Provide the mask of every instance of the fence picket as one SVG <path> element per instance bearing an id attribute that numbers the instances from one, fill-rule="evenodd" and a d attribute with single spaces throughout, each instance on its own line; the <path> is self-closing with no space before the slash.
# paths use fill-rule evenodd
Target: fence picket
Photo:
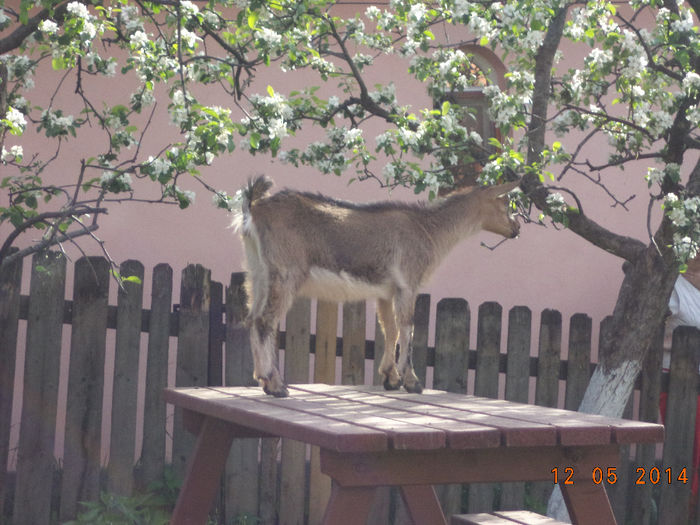
<path id="1" fill-rule="evenodd" d="M 470 310 L 467 301 L 463 299 L 443 299 L 437 303 L 435 342 L 434 388 L 460 393 L 466 393 L 467 387 L 467 372 L 470 326 Z M 458 484 L 436 486 L 436 492 L 446 515 L 455 514 L 461 512 L 461 498 L 462 486 Z"/>
<path id="2" fill-rule="evenodd" d="M 530 373 L 529 372 L 531 337 L 531 323 L 532 319 L 531 310 L 524 306 L 515 306 L 509 312 L 507 343 L 507 363 L 505 393 L 505 399 L 516 402 L 528 403 Z M 525 483 L 521 482 L 515 483 L 503 483 L 501 495 L 501 510 L 516 510 L 524 508 Z"/>
<path id="3" fill-rule="evenodd" d="M 0 295 L 3 299 L 0 303 L 0 518 L 5 515 L 4 503 L 7 492 L 8 473 L 5 467 L 8 463 L 9 448 L 13 399 L 13 392 L 15 381 L 16 353 L 20 307 L 20 291 L 22 275 L 22 259 L 17 259 L 0 270 Z M 11 254 L 18 250 L 12 250 Z"/>
<path id="4" fill-rule="evenodd" d="M 550 407 L 556 407 L 558 402 L 560 359 L 562 328 L 562 320 L 559 311 L 547 309 L 542 312 L 541 316 L 539 340 L 537 378 L 535 392 L 535 404 Z M 545 506 L 554 487 L 548 482 L 530 483 L 532 498 Z"/>
<path id="5" fill-rule="evenodd" d="M 348 302 L 343 304 L 343 319 L 342 336 L 343 334 L 341 380 L 342 384 L 353 385 L 364 384 L 365 363 L 366 319 L 365 301 L 361 302 Z"/>
<path id="6" fill-rule="evenodd" d="M 419 294 L 416 299 L 414 317 L 413 337 L 412 342 L 413 354 L 412 352 L 414 369 L 423 386 L 426 384 L 427 358 L 428 350 L 428 343 L 430 316 L 430 294 Z"/>
<path id="7" fill-rule="evenodd" d="M 570 318 L 569 340 L 565 402 L 565 409 L 577 411 L 590 378 L 590 363 L 592 328 L 592 319 L 584 314 L 575 314 Z"/>
<path id="8" fill-rule="evenodd" d="M 664 330 L 661 329 L 654 344 L 644 360 L 641 373 L 641 383 L 639 405 L 639 421 L 657 422 L 659 418 L 659 404 L 661 389 L 662 364 L 664 348 Z M 653 485 L 649 484 L 635 486 L 635 490 L 630 491 L 630 499 L 628 503 L 628 514 L 630 522 L 640 525 L 650 525 L 653 511 L 652 504 L 652 497 Z M 656 453 L 656 444 L 639 444 L 636 451 L 635 466 L 643 469 L 647 472 L 655 465 Z"/>
<path id="9" fill-rule="evenodd" d="M 258 451 L 260 439 L 234 439 L 230 451 L 224 476 L 224 515 L 226 522 L 230 522 L 238 516 L 247 515 L 258 516 Z M 225 384 L 231 386 L 243 386 L 253 384 L 253 368 L 248 330 L 242 325 L 247 315 L 247 298 L 244 286 L 245 275 L 241 273 L 233 273 L 226 294 L 226 337 Z"/>
<path id="10" fill-rule="evenodd" d="M 331 384 L 335 383 L 337 329 L 338 321 L 338 303 L 319 300 L 317 304 L 315 348 L 314 371 L 314 382 Z M 320 472 L 320 448 L 311 446 L 309 492 L 313 497 L 309 497 L 309 523 L 313 525 L 321 522 L 325 508 L 330 497 L 331 487 L 331 479 Z"/>
<path id="11" fill-rule="evenodd" d="M 208 378 L 208 358 L 209 327 L 210 289 L 211 276 L 209 270 L 200 265 L 189 265 L 183 270 L 181 284 L 178 343 L 177 347 L 176 386 L 205 386 Z M 176 409 L 173 434 L 173 469 L 181 476 L 184 472 L 187 456 L 194 446 L 195 438 L 185 430 L 182 424 L 182 412 Z"/>
<path id="12" fill-rule="evenodd" d="M 695 429 L 698 377 L 698 360 L 695 352 L 700 346 L 700 332 L 697 328 L 681 327 L 674 330 L 670 366 L 671 372 L 665 420 L 667 427 L 674 430 L 666 435 L 662 465 L 664 469 L 662 475 L 670 471 L 672 483 L 666 483 L 667 478 L 662 485 L 659 507 L 659 525 L 669 525 L 687 522 L 688 516 L 692 473 L 692 447 Z M 689 483 L 673 483 L 680 474 L 684 467 Z"/>
<path id="13" fill-rule="evenodd" d="M 144 267 L 139 261 L 130 260 L 123 263 L 120 268 L 120 274 L 122 278 L 136 277 L 139 281 L 124 281 L 118 295 L 116 341 L 115 345 L 114 378 L 112 400 L 109 462 L 106 469 L 108 490 L 121 495 L 131 495 L 134 483 L 134 460 L 139 359 L 140 351 L 141 322 Z"/>
<path id="14" fill-rule="evenodd" d="M 65 437 L 64 463 L 61 496 L 60 519 L 65 520 L 75 518 L 79 501 L 94 501 L 99 497 L 101 461 L 101 433 L 105 354 L 108 306 L 108 293 L 110 278 L 110 264 L 102 257 L 80 258 L 75 265 L 72 328 Z"/>
<path id="15" fill-rule="evenodd" d="M 146 375 L 144 399 L 144 420 L 141 458 L 137 470 L 137 484 L 140 490 L 162 477 L 165 464 L 166 426 L 166 407 L 161 398 L 162 391 L 167 385 L 170 327 L 170 314 L 172 301 L 173 271 L 168 264 L 159 264 L 153 270 L 148 342 L 146 364 Z"/>
<path id="16" fill-rule="evenodd" d="M 40 252 L 33 257 L 30 287 L 30 296 L 27 326 L 27 339 L 23 383 L 23 408 L 21 418 L 14 506 L 14 522 L 43 525 L 50 523 L 53 478 L 56 465 L 54 454 L 55 429 L 59 376 L 59 357 L 61 353 L 61 339 L 66 270 L 66 261 L 62 255 L 54 252 Z"/>
<path id="17" fill-rule="evenodd" d="M 208 379 L 207 384 L 211 386 L 221 386 L 223 382 L 223 347 L 225 339 L 225 328 L 223 324 L 224 304 L 223 291 L 223 287 L 222 283 L 212 281 L 210 284 L 210 322 L 209 335 L 208 358 Z"/>
<path id="18" fill-rule="evenodd" d="M 493 398 L 498 396 L 502 306 L 494 302 L 486 302 L 479 306 L 477 328 L 477 348 L 474 395 Z M 491 512 L 494 506 L 495 490 L 498 484 L 492 483 L 469 484 L 468 509 L 470 513 Z"/>
<path id="19" fill-rule="evenodd" d="M 286 439 L 282 439 L 282 448 L 280 512 L 280 525 L 303 525 L 305 514 L 306 468 L 306 445 L 302 442 Z M 309 371 L 310 325 L 311 314 L 310 309 L 310 301 L 306 299 L 297 299 L 287 315 L 286 322 L 285 367 L 285 382 L 290 383 L 308 383 Z"/>

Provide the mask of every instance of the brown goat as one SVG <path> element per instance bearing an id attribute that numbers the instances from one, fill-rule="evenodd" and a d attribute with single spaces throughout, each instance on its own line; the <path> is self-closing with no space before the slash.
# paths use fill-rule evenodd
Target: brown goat
<path id="1" fill-rule="evenodd" d="M 297 295 L 341 302 L 376 299 L 378 316 L 385 336 L 386 348 L 379 368 L 386 389 L 396 389 L 403 385 L 408 392 L 422 392 L 422 387 L 413 369 L 411 354 L 414 306 L 417 292 L 450 249 L 462 239 L 483 229 L 511 239 L 519 234 L 519 225 L 510 212 L 507 194 L 518 186 L 518 181 L 495 186 L 461 190 L 433 203 L 415 204 L 384 202 L 369 204 L 354 204 L 315 194 L 285 190 L 269 196 L 272 180 L 259 176 L 240 192 L 240 209 L 234 222 L 240 228 L 248 266 L 249 320 L 255 377 L 267 393 L 280 397 L 288 396 L 288 392 L 276 365 L 276 328 Z M 397 340 L 399 347 L 398 365 L 395 358 Z"/>

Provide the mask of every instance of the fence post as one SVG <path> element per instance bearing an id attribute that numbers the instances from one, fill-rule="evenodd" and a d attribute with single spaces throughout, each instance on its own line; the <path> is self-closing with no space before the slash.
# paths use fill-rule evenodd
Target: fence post
<path id="1" fill-rule="evenodd" d="M 54 252 L 39 252 L 32 259 L 32 265 L 23 386 L 23 400 L 18 453 L 13 522 L 42 525 L 50 523 L 53 479 L 56 466 L 54 453 L 58 387 L 65 286 L 66 262 L 62 254 Z"/>
<path id="2" fill-rule="evenodd" d="M 492 398 L 498 398 L 499 369 L 502 309 L 501 305 L 495 302 L 485 302 L 479 308 L 477 330 L 477 351 L 474 395 Z M 469 484 L 469 491 L 468 508 L 470 513 L 488 512 L 493 511 L 495 483 Z"/>
<path id="3" fill-rule="evenodd" d="M 224 476 L 224 496 L 225 522 L 228 523 L 238 516 L 247 514 L 257 517 L 259 503 L 258 496 L 259 484 L 258 439 L 233 439 Z M 243 324 L 247 315 L 247 298 L 244 286 L 245 273 L 235 273 L 231 275 L 230 285 L 226 291 L 226 336 L 225 385 L 230 386 L 249 386 L 257 383 L 253 378 L 253 369 L 249 333 Z"/>
<path id="4" fill-rule="evenodd" d="M 696 328 L 681 326 L 674 330 L 671 356 L 669 388 L 665 421 L 667 432 L 665 437 L 662 474 L 667 482 L 666 473 L 670 472 L 672 483 L 662 483 L 659 507 L 659 525 L 669 525 L 683 523 L 688 519 L 691 484 L 693 472 L 692 465 L 692 455 L 696 416 L 698 375 L 698 362 L 695 352 L 700 346 L 700 332 Z M 678 483 L 677 478 L 684 467 L 689 483 Z"/>
<path id="5" fill-rule="evenodd" d="M 556 407 L 558 401 L 562 322 L 561 313 L 555 310 L 545 309 L 541 315 L 538 354 L 538 365 L 535 395 L 535 404 L 541 406 Z M 546 482 L 530 482 L 531 492 L 534 500 L 545 505 L 553 489 L 553 484 Z"/>
<path id="6" fill-rule="evenodd" d="M 592 331 L 592 319 L 586 314 L 575 314 L 570 318 L 569 341 L 565 398 L 565 409 L 577 411 L 590 379 L 590 362 Z"/>
<path id="7" fill-rule="evenodd" d="M 5 514 L 4 509 L 5 498 L 7 493 L 7 470 L 13 399 L 13 392 L 15 380 L 16 355 L 20 302 L 20 292 L 22 272 L 22 259 L 20 258 L 0 269 L 0 295 L 3 299 L 0 303 L 0 521 Z M 14 253 L 18 250 L 14 249 L 10 253 Z"/>
<path id="8" fill-rule="evenodd" d="M 209 320 L 211 274 L 209 270 L 200 265 L 189 265 L 183 270 L 181 285 L 176 374 L 176 387 L 206 386 L 208 377 Z M 194 448 L 195 438 L 184 430 L 181 410 L 175 410 L 172 457 L 173 467 L 176 473 L 183 476 L 187 458 Z"/>
<path id="9" fill-rule="evenodd" d="M 303 525 L 305 514 L 306 472 L 306 444 L 288 439 L 282 439 L 282 448 L 280 514 L 280 523 L 286 525 Z M 310 300 L 299 297 L 288 312 L 286 321 L 285 364 L 285 382 L 290 383 L 308 383 L 309 370 L 310 330 Z"/>
<path id="10" fill-rule="evenodd" d="M 366 314 L 365 301 L 359 302 L 347 302 L 343 304 L 342 349 L 342 359 L 341 380 L 342 384 L 351 385 L 360 385 L 364 383 L 365 362 L 366 324 Z"/>
<path id="11" fill-rule="evenodd" d="M 144 268 L 140 261 L 130 260 L 124 262 L 120 268 L 121 278 L 135 277 L 138 281 L 124 281 L 118 293 L 117 322 L 113 377 L 114 377 L 111 414 L 111 428 L 109 462 L 107 468 L 107 485 L 108 491 L 127 496 L 131 495 L 134 483 L 134 461 L 139 360 L 142 317 L 142 303 Z"/>
<path id="12" fill-rule="evenodd" d="M 146 376 L 144 400 L 144 421 L 142 450 L 137 477 L 139 489 L 144 489 L 152 482 L 162 478 L 165 465 L 166 421 L 166 407 L 162 400 L 162 391 L 167 386 L 170 330 L 170 315 L 172 303 L 173 271 L 168 264 L 158 264 L 153 270 L 148 343 L 146 365 Z"/>
<path id="13" fill-rule="evenodd" d="M 419 294 L 416 299 L 414 316 L 413 337 L 412 343 L 413 351 L 412 353 L 414 369 L 423 386 L 426 384 L 427 357 L 428 339 L 430 316 L 430 294 Z"/>
<path id="14" fill-rule="evenodd" d="M 530 309 L 523 306 L 517 306 L 510 309 L 509 316 L 507 339 L 507 363 L 505 393 L 506 400 L 523 403 L 528 403 L 530 368 L 531 325 L 532 317 Z M 522 509 L 524 505 L 524 498 L 525 486 L 524 482 L 502 483 L 501 504 L 501 510 L 513 510 Z"/>
<path id="15" fill-rule="evenodd" d="M 641 379 L 639 410 L 639 420 L 657 423 L 659 416 L 659 406 L 661 387 L 661 374 L 662 370 L 664 329 L 659 330 L 657 339 L 645 358 L 640 375 Z M 632 523 L 643 525 L 651 524 L 653 486 L 648 483 L 644 485 L 635 485 L 630 492 L 628 515 Z M 646 472 L 655 465 L 656 451 L 656 443 L 649 444 L 638 444 L 634 464 L 638 468 L 644 468 Z"/>
<path id="16" fill-rule="evenodd" d="M 109 263 L 102 257 L 80 258 L 75 265 L 72 328 L 66 421 L 64 463 L 61 496 L 60 519 L 65 520 L 74 518 L 79 508 L 77 502 L 98 500 L 100 489 L 101 455 L 101 433 L 105 354 L 110 273 Z"/>
<path id="17" fill-rule="evenodd" d="M 314 371 L 314 382 L 320 383 L 335 384 L 337 326 L 338 322 L 338 303 L 318 300 L 317 306 L 315 348 Z M 321 522 L 325 508 L 330 497 L 331 487 L 331 478 L 320 472 L 320 448 L 313 446 L 311 450 L 309 492 L 309 523 L 313 525 Z"/>
<path id="18" fill-rule="evenodd" d="M 463 299 L 443 299 L 437 303 L 435 342 L 434 388 L 460 393 L 466 393 L 467 387 L 467 372 L 469 345 L 470 323 L 470 312 L 468 302 Z M 445 516 L 461 512 L 461 492 L 462 486 L 458 484 L 436 486 L 436 492 L 441 502 Z"/>

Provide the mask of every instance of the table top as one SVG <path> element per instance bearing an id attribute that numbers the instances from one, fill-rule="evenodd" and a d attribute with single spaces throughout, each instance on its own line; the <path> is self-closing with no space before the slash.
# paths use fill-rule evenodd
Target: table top
<path id="1" fill-rule="evenodd" d="M 259 387 L 198 387 L 165 389 L 165 401 L 187 410 L 226 421 L 241 429 L 240 435 L 278 436 L 294 439 L 339 452 L 365 452 L 389 450 L 478 449 L 502 447 L 565 446 L 591 446 L 664 441 L 663 425 L 626 420 L 500 400 L 428 390 L 420 394 L 384 390 L 380 387 L 313 384 L 289 385 L 290 397 L 276 398 L 264 394 Z"/>

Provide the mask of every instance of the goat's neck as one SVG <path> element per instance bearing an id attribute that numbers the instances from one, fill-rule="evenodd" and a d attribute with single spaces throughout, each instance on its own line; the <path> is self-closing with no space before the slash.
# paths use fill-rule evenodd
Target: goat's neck
<path id="1" fill-rule="evenodd" d="M 440 258 L 444 257 L 456 244 L 465 238 L 474 234 L 481 230 L 482 220 L 479 214 L 478 196 L 475 192 L 467 193 L 459 193 L 451 195 L 427 209 L 427 215 L 425 223 L 425 227 L 438 250 Z"/>

